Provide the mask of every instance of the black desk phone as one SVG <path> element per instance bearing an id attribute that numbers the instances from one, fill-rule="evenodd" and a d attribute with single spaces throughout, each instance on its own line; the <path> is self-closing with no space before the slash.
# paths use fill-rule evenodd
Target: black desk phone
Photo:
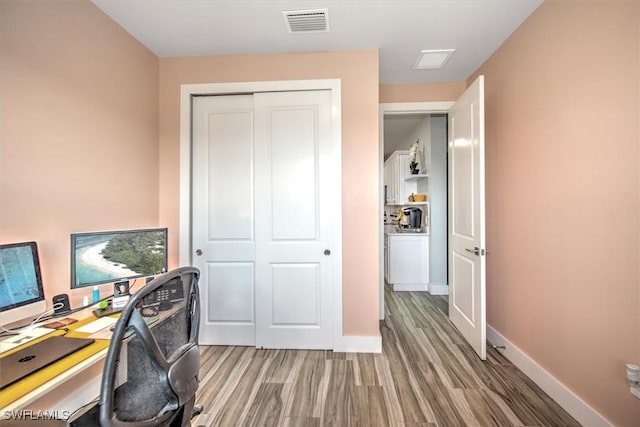
<path id="1" fill-rule="evenodd" d="M 174 303 L 184 299 L 184 292 L 182 282 L 178 279 L 165 284 L 155 291 L 146 296 L 142 300 L 142 308 L 151 307 L 155 309 L 156 315 L 158 310 L 163 311 L 170 309 Z M 114 309 L 110 303 L 106 308 L 93 310 L 93 314 L 97 317 L 102 317 L 121 312 L 125 307 Z"/>
<path id="2" fill-rule="evenodd" d="M 182 283 L 179 279 L 165 284 L 161 287 L 143 298 L 142 303 L 143 308 L 144 307 L 166 305 L 171 305 L 172 303 L 180 301 L 184 299 L 184 292 Z"/>

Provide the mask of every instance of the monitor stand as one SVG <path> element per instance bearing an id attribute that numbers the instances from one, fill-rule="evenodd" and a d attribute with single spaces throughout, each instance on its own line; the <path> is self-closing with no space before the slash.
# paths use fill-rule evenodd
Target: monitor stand
<path id="1" fill-rule="evenodd" d="M 109 302 L 109 305 L 105 308 L 99 308 L 92 311 L 94 315 L 99 318 L 113 314 L 122 312 L 130 298 L 129 289 L 129 280 L 125 280 L 120 282 L 114 283 L 114 292 L 113 296 Z"/>
<path id="2" fill-rule="evenodd" d="M 110 305 L 103 309 L 100 308 L 93 310 L 93 314 L 97 317 L 99 318 L 113 314 L 120 313 L 124 308 L 125 307 L 118 308 L 114 308 Z"/>

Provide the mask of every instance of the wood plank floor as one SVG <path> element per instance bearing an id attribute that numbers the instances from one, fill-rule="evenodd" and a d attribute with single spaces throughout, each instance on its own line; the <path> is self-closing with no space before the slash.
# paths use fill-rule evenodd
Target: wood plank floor
<path id="1" fill-rule="evenodd" d="M 193 425 L 218 426 L 542 426 L 580 426 L 577 422 L 496 350 L 489 348 L 487 361 L 480 361 L 448 320 L 448 303 L 446 297 L 437 297 L 421 292 L 393 292 L 388 287 L 385 291 L 386 318 L 380 325 L 384 351 L 380 354 L 334 353 L 330 351 L 264 350 L 247 347 L 210 346 L 201 348 L 201 381 L 197 401 L 205 407 L 203 413 L 194 419 Z"/>

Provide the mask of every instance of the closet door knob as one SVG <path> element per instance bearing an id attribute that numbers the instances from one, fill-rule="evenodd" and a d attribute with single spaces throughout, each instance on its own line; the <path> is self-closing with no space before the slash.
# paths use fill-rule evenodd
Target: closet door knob
<path id="1" fill-rule="evenodd" d="M 324 255 L 327 256 L 328 256 L 332 253 L 331 252 L 329 249 L 325 249 L 324 251 Z"/>
<path id="2" fill-rule="evenodd" d="M 197 256 L 201 256 L 203 253 L 201 249 L 197 249 L 195 252 Z"/>

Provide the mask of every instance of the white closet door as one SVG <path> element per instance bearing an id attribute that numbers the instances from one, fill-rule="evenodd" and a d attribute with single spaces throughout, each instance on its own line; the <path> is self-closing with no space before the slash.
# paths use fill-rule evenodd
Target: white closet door
<path id="1" fill-rule="evenodd" d="M 268 348 L 332 349 L 332 281 L 335 257 L 331 255 L 340 218 L 340 144 L 332 138 L 331 91 L 300 91 L 231 96 L 195 97 L 193 107 L 193 148 L 192 243 L 194 264 L 202 271 L 200 285 L 203 310 L 200 329 L 200 343 L 206 345 L 252 345 Z"/>
<path id="2" fill-rule="evenodd" d="M 255 94 L 256 200 L 256 307 L 257 330 L 256 346 L 270 348 L 332 349 L 331 294 L 333 223 L 339 220 L 340 213 L 332 202 L 338 200 L 340 188 L 336 185 L 340 164 L 336 161 L 335 148 L 331 136 L 331 91 L 299 91 Z"/>
<path id="3" fill-rule="evenodd" d="M 193 98 L 193 147 L 192 244 L 194 265 L 201 270 L 200 288 L 202 304 L 202 313 L 200 331 L 200 343 L 206 345 L 255 345 L 255 241 L 253 103 L 253 95 L 235 96 L 210 96 Z"/>

